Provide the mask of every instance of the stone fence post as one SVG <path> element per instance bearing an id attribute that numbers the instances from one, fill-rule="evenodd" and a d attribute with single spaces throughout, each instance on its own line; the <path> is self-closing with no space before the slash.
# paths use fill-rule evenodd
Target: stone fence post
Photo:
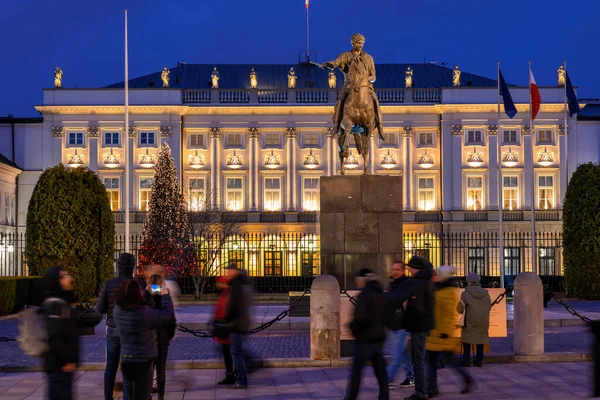
<path id="1" fill-rule="evenodd" d="M 319 275 L 314 280 L 311 287 L 310 300 L 310 353 L 311 359 L 323 360 L 340 359 L 340 288 L 337 279 L 331 275 Z"/>
<path id="2" fill-rule="evenodd" d="M 544 354 L 544 321 L 543 298 L 543 287 L 542 282 L 538 275 L 530 272 L 525 272 L 517 276 L 514 285 L 514 321 L 513 325 L 514 339 L 514 350 L 515 356 L 532 356 Z"/>

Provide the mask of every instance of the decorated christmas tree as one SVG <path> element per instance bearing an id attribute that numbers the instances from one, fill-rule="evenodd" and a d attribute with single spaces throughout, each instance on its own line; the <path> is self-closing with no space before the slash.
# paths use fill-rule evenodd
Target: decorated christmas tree
<path id="1" fill-rule="evenodd" d="M 164 143 L 160 150 L 150 196 L 149 207 L 144 224 L 143 235 L 143 243 L 139 253 L 138 262 L 138 273 L 142 273 L 147 266 L 155 264 L 165 267 L 170 276 L 181 276 L 188 275 L 194 271 L 196 265 L 193 248 L 191 243 L 187 212 L 187 208 L 181 191 L 173 157 L 169 145 Z"/>

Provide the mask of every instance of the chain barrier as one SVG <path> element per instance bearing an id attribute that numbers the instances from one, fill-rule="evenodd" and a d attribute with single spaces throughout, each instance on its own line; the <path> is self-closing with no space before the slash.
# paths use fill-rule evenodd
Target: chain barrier
<path id="1" fill-rule="evenodd" d="M 493 307 L 501 302 L 512 289 L 511 287 L 507 287 L 504 292 L 503 292 L 491 303 L 491 307 Z"/>
<path id="2" fill-rule="evenodd" d="M 0 342 L 12 342 L 16 341 L 16 338 L 2 337 L 0 337 Z"/>
<path id="3" fill-rule="evenodd" d="M 345 290 L 341 290 L 341 293 L 347 296 L 351 304 L 355 306 L 356 304 L 356 298 L 355 298 L 349 294 L 348 294 L 347 290 L 343 289 Z"/>
<path id="4" fill-rule="evenodd" d="M 560 305 L 561 305 L 572 315 L 579 318 L 587 324 L 591 324 L 592 320 L 589 318 L 578 313 L 575 309 L 570 306 L 566 304 L 559 298 L 549 289 L 545 287 L 544 291 L 545 290 L 551 295 L 552 299 L 558 303 Z"/>

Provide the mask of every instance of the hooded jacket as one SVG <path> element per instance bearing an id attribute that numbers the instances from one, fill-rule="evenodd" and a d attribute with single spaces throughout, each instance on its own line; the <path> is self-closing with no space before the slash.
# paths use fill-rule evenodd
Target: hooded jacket
<path id="1" fill-rule="evenodd" d="M 433 268 L 426 267 L 421 269 L 412 277 L 408 293 L 408 302 L 406 312 L 404 318 L 404 327 L 408 333 L 419 333 L 428 332 L 435 327 L 435 320 L 434 309 L 435 297 L 434 286 L 431 280 L 433 273 Z"/>
<path id="2" fill-rule="evenodd" d="M 458 302 L 457 311 L 462 314 L 465 311 L 465 325 L 462 329 L 462 339 L 463 343 L 472 344 L 489 344 L 489 316 L 491 308 L 491 299 L 488 291 L 481 287 L 479 283 L 470 283 L 461 295 L 461 299 L 464 304 Z"/>
<path id="3" fill-rule="evenodd" d="M 250 324 L 250 307 L 252 299 L 252 287 L 245 271 L 243 271 L 230 281 L 231 288 L 225 312 L 224 321 L 224 327 L 232 333 L 243 334 L 249 330 Z"/>
<path id="4" fill-rule="evenodd" d="M 44 275 L 43 279 L 44 297 L 46 301 L 42 306 L 42 310 L 46 318 L 46 323 L 48 338 L 48 351 L 45 353 L 43 363 L 45 372 L 59 372 L 66 364 L 79 362 L 79 339 L 77 334 L 76 319 L 74 311 L 69 307 L 73 297 L 73 291 L 64 291 L 60 285 L 60 272 L 63 268 L 55 267 L 47 270 Z M 51 298 L 57 298 L 63 301 L 57 301 L 47 300 Z"/>
<path id="5" fill-rule="evenodd" d="M 438 352 L 450 352 L 459 353 L 461 347 L 457 328 L 458 316 L 456 313 L 455 306 L 458 296 L 457 288 L 453 279 L 449 279 L 435 284 L 435 327 L 430 333 L 426 342 L 426 350 Z"/>
<path id="6" fill-rule="evenodd" d="M 384 294 L 382 285 L 376 280 L 372 280 L 367 282 L 365 286 L 357 297 L 356 302 L 353 319 L 350 325 L 350 329 L 357 342 L 370 343 L 385 342 L 386 334 L 386 318 L 388 315 L 388 310 L 391 306 L 390 298 Z"/>

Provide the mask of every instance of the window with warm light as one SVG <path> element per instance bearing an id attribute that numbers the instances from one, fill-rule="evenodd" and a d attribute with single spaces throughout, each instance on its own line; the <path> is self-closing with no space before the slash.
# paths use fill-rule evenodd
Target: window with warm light
<path id="1" fill-rule="evenodd" d="M 69 147 L 83 147 L 84 143 L 84 133 L 82 132 L 70 132 L 68 136 L 68 143 Z"/>
<path id="2" fill-rule="evenodd" d="M 228 264 L 230 265 L 232 264 L 241 269 L 245 267 L 244 264 L 244 258 L 245 260 L 244 254 L 244 250 L 236 249 L 232 250 L 228 250 Z M 235 243 L 234 246 L 235 248 Z"/>
<path id="3" fill-rule="evenodd" d="M 476 211 L 480 211 L 483 207 L 483 177 L 467 177 L 467 210 Z"/>
<path id="4" fill-rule="evenodd" d="M 315 132 L 305 132 L 304 135 L 304 141 L 303 146 L 306 147 L 318 147 L 319 143 L 319 134 Z"/>
<path id="5" fill-rule="evenodd" d="M 200 211 L 204 209 L 206 200 L 205 185 L 205 180 L 202 178 L 190 178 L 188 182 L 188 211 Z"/>
<path id="6" fill-rule="evenodd" d="M 119 188 L 119 178 L 105 178 L 104 183 L 106 190 L 108 194 L 110 206 L 112 211 L 117 211 L 120 209 Z"/>
<path id="7" fill-rule="evenodd" d="M 395 132 L 384 131 L 382 136 L 384 140 L 379 139 L 379 147 L 396 147 L 397 145 L 397 133 Z"/>
<path id="8" fill-rule="evenodd" d="M 503 145 L 517 145 L 519 144 L 518 131 L 516 130 L 504 130 L 503 133 Z"/>
<path id="9" fill-rule="evenodd" d="M 485 275 L 485 247 L 472 247 L 468 249 L 468 256 L 467 263 L 468 273 L 476 273 L 480 275 L 480 276 Z"/>
<path id="10" fill-rule="evenodd" d="M 519 195 L 518 176 L 504 176 L 503 179 L 503 210 L 519 210 Z"/>
<path id="11" fill-rule="evenodd" d="M 153 182 L 153 178 L 140 178 L 140 197 L 139 201 L 140 205 L 140 211 L 148 211 L 151 193 L 151 190 Z"/>
<path id="12" fill-rule="evenodd" d="M 154 147 L 156 142 L 155 141 L 155 132 L 149 131 L 143 131 L 139 133 L 140 139 L 140 147 Z"/>
<path id="13" fill-rule="evenodd" d="M 554 201 L 554 193 L 553 176 L 538 176 L 538 208 L 542 210 L 549 210 L 553 209 Z"/>
<path id="14" fill-rule="evenodd" d="M 319 178 L 304 178 L 303 186 L 303 211 L 317 211 L 319 207 Z"/>
<path id="15" fill-rule="evenodd" d="M 540 129 L 538 130 L 537 131 L 537 143 L 540 144 L 553 144 L 553 131 L 550 129 Z"/>
<path id="16" fill-rule="evenodd" d="M 104 147 L 115 147 L 119 146 L 119 132 L 104 132 Z"/>
<path id="17" fill-rule="evenodd" d="M 434 134 L 429 132 L 423 132 L 418 134 L 418 147 L 433 147 L 434 145 Z"/>
<path id="18" fill-rule="evenodd" d="M 193 134 L 189 134 L 189 140 L 188 147 L 191 149 L 201 149 L 206 147 L 206 135 L 202 133 L 195 133 Z"/>
<path id="19" fill-rule="evenodd" d="M 242 147 L 242 137 L 241 133 L 240 133 L 231 132 L 227 134 L 227 146 L 231 148 L 235 147 L 238 148 Z"/>
<path id="20" fill-rule="evenodd" d="M 241 211 L 243 208 L 243 178 L 227 178 L 226 185 L 226 207 L 228 211 Z"/>
<path id="21" fill-rule="evenodd" d="M 518 275 L 520 272 L 520 247 L 504 247 L 504 275 Z"/>
<path id="22" fill-rule="evenodd" d="M 265 211 L 281 211 L 281 178 L 265 178 L 264 197 L 264 207 Z"/>
<path id="23" fill-rule="evenodd" d="M 556 256 L 554 247 L 538 247 L 539 264 L 538 262 L 539 268 L 539 275 L 544 276 L 555 275 L 556 272 L 555 267 Z"/>
<path id="24" fill-rule="evenodd" d="M 434 182 L 434 178 L 418 178 L 418 211 L 430 211 L 435 209 L 435 197 Z"/>
<path id="25" fill-rule="evenodd" d="M 277 245 L 271 245 L 268 249 L 264 251 L 264 276 L 282 276 L 282 258 L 283 252 L 281 249 L 277 249 Z"/>
<path id="26" fill-rule="evenodd" d="M 273 148 L 274 147 L 280 147 L 280 134 L 275 132 L 267 132 L 265 133 L 264 134 L 264 143 L 265 147 Z"/>
<path id="27" fill-rule="evenodd" d="M 469 145 L 483 145 L 483 131 L 481 130 L 467 130 L 467 139 L 466 144 Z"/>

